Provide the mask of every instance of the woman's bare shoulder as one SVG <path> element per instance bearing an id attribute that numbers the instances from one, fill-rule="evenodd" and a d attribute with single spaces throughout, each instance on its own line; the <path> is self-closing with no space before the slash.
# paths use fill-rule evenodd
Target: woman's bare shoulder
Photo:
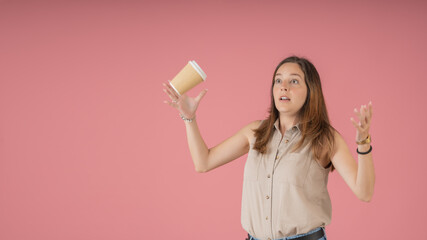
<path id="1" fill-rule="evenodd" d="M 245 135 L 250 141 L 253 137 L 254 139 L 254 131 L 259 128 L 260 124 L 261 124 L 262 120 L 255 120 L 246 125 L 243 129 Z"/>

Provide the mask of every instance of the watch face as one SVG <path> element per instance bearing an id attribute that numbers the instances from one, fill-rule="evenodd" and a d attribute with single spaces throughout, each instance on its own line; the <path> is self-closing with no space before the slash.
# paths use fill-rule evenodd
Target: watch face
<path id="1" fill-rule="evenodd" d="M 369 134 L 368 137 L 365 139 L 361 141 L 355 142 L 359 145 L 366 144 L 366 143 L 370 143 L 371 142 L 371 138 Z"/>

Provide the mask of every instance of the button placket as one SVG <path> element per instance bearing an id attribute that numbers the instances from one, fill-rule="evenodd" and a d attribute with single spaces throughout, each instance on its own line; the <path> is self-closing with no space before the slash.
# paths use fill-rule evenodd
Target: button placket
<path id="1" fill-rule="evenodd" d="M 286 131 L 283 137 L 280 133 L 280 138 L 276 140 L 277 146 L 273 163 L 273 166 L 271 170 L 271 176 L 269 173 L 267 176 L 268 179 L 272 179 L 269 181 L 271 184 L 270 193 L 267 195 L 265 197 L 268 202 L 270 209 L 270 213 L 266 218 L 267 222 L 269 219 L 269 225 L 271 232 L 271 237 L 274 235 L 272 219 L 273 210 L 272 207 L 272 194 L 274 186 L 274 181 L 273 183 L 274 175 L 274 171 L 276 166 L 279 162 L 280 156 L 280 154 L 286 153 L 289 146 L 288 147 L 291 138 L 292 133 L 290 131 Z M 267 238 L 269 239 L 271 240 L 271 238 Z"/>
<path id="2" fill-rule="evenodd" d="M 265 219 L 268 221 L 268 225 L 270 234 L 271 234 L 269 238 L 270 240 L 273 235 L 273 227 L 272 216 L 273 212 L 272 199 L 273 186 L 274 182 L 273 183 L 274 175 L 274 171 L 277 164 L 279 160 L 281 151 L 279 151 L 280 147 L 282 144 L 282 136 L 279 137 L 281 138 L 277 138 L 277 134 L 275 139 L 276 143 L 276 148 L 275 155 L 272 162 L 270 163 L 272 164 L 268 174 L 267 175 L 268 181 L 270 185 L 269 192 L 270 193 L 266 194 L 265 198 L 269 207 L 268 212 L 268 214 Z"/>
<path id="3" fill-rule="evenodd" d="M 278 161 L 280 155 L 279 148 L 282 139 L 280 135 L 280 139 L 277 135 L 273 138 L 273 142 L 274 140 L 276 144 L 274 144 L 276 147 L 275 151 L 273 151 L 274 156 L 271 156 L 272 161 L 269 161 L 267 172 L 267 176 L 268 190 L 265 194 L 265 202 L 264 206 L 267 206 L 265 214 L 266 213 L 265 217 L 266 225 L 266 233 L 269 233 L 270 237 L 271 240 L 271 238 L 273 233 L 272 232 L 273 223 L 272 222 L 272 197 L 273 185 L 274 173 L 274 169 Z"/>

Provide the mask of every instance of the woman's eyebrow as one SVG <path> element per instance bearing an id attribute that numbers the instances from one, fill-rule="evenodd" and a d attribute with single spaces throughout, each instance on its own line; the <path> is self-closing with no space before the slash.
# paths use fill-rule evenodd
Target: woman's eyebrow
<path id="1" fill-rule="evenodd" d="M 297 76 L 301 78 L 302 78 L 299 74 L 293 73 L 289 75 L 291 76 L 295 75 L 293 76 Z M 280 76 L 283 74 L 279 73 L 276 73 L 276 76 Z"/>

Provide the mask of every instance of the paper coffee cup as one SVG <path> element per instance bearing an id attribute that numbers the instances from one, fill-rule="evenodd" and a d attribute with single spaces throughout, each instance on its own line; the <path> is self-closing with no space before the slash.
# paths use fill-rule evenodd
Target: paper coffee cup
<path id="1" fill-rule="evenodd" d="M 193 60 L 194 61 L 189 61 L 187 65 L 170 81 L 170 84 L 176 92 L 180 95 L 184 94 L 186 92 L 205 80 L 207 76 L 206 75 L 196 62 Z"/>

